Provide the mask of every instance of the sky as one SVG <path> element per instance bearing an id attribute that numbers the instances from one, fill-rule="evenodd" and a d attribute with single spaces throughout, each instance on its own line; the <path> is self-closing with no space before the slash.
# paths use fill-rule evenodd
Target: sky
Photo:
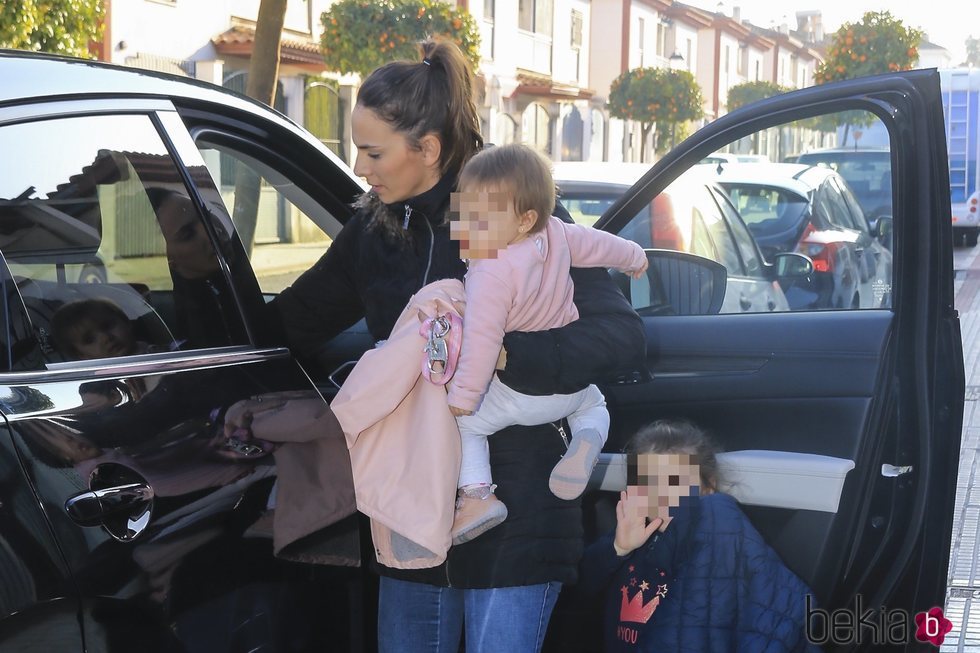
<path id="1" fill-rule="evenodd" d="M 873 0 L 784 0 L 777 2 L 770 0 L 724 0 L 725 13 L 731 15 L 732 6 L 740 6 L 742 19 L 763 27 L 777 26 L 785 20 L 795 29 L 795 11 L 820 9 L 826 34 L 832 34 L 845 22 L 859 22 L 863 14 L 868 11 L 888 10 L 909 27 L 916 27 L 926 32 L 928 40 L 950 51 L 954 65 L 964 61 L 966 54 L 964 42 L 969 36 L 980 37 L 980 3 L 975 0 Z M 689 4 L 714 11 L 718 9 L 718 0 L 686 0 Z"/>

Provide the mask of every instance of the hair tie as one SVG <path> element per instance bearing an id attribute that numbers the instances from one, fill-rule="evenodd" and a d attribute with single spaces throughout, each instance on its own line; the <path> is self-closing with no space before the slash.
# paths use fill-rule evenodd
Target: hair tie
<path id="1" fill-rule="evenodd" d="M 426 65 L 431 67 L 431 61 L 427 58 L 423 58 L 422 63 Z"/>

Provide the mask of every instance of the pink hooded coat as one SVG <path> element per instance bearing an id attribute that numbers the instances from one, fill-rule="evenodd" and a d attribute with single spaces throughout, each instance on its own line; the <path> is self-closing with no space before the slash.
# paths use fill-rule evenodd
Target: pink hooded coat
<path id="1" fill-rule="evenodd" d="M 461 281 L 449 279 L 428 284 L 414 295 L 398 319 L 388 340 L 381 347 L 365 352 L 330 405 L 345 434 L 349 448 L 358 510 L 370 517 L 377 561 L 388 567 L 410 569 L 436 566 L 444 561 L 450 546 L 456 490 L 461 458 L 459 432 L 448 405 L 445 387 L 429 382 L 420 374 L 426 340 L 420 334 L 419 311 L 428 316 L 453 312 L 462 317 L 465 293 Z"/>

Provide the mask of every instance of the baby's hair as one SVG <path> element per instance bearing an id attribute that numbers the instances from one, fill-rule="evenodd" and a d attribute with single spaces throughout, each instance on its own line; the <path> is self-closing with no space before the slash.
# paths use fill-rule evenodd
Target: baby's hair
<path id="1" fill-rule="evenodd" d="M 718 491 L 718 466 L 716 455 L 722 450 L 703 430 L 687 420 L 659 420 L 641 428 L 627 443 L 625 452 L 631 454 L 655 453 L 660 454 L 696 454 L 700 472 L 702 488 Z"/>
<path id="2" fill-rule="evenodd" d="M 519 216 L 530 210 L 536 211 L 537 219 L 530 232 L 538 232 L 545 228 L 555 206 L 556 192 L 550 165 L 543 157 L 530 147 L 520 144 L 511 144 L 484 149 L 469 160 L 462 170 L 459 181 L 459 189 L 464 192 L 479 191 L 501 191 L 513 198 L 514 208 Z"/>
<path id="3" fill-rule="evenodd" d="M 109 299 L 101 298 L 89 298 L 69 302 L 60 307 L 52 316 L 51 325 L 52 336 L 60 352 L 73 357 L 80 355 L 70 335 L 74 326 L 82 319 L 101 313 L 107 313 L 112 315 L 123 322 L 130 322 L 130 318 L 126 314 L 118 305 Z"/>

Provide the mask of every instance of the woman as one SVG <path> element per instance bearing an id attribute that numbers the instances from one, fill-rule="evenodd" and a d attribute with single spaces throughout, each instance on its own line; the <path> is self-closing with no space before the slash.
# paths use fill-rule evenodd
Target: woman
<path id="1" fill-rule="evenodd" d="M 466 270 L 448 230 L 449 200 L 462 165 L 482 147 L 477 111 L 472 99 L 472 75 L 460 50 L 450 43 L 424 42 L 422 62 L 392 62 L 374 71 L 363 83 L 352 116 L 353 139 L 358 151 L 354 171 L 372 186 L 357 202 L 355 216 L 345 225 L 323 258 L 278 297 L 275 304 L 291 344 L 300 355 L 313 362 L 327 341 L 363 317 L 375 341 L 384 340 L 411 296 L 426 284 L 442 278 L 462 279 Z M 382 651 L 432 651 L 456 653 L 465 622 L 467 651 L 539 651 L 561 584 L 575 582 L 582 543 L 580 502 L 557 499 L 548 488 L 549 473 L 566 448 L 559 428 L 548 424 L 534 427 L 511 427 L 491 437 L 491 464 L 500 483 L 500 498 L 514 505 L 506 522 L 478 540 L 451 549 L 446 563 L 430 570 L 396 570 L 380 567 L 379 646 Z M 541 332 L 506 334 L 498 378 L 511 387 L 528 395 L 578 392 L 596 379 L 632 369 L 645 353 L 641 322 L 603 269 L 572 271 L 580 319 L 564 328 Z M 567 212 L 556 206 L 557 214 L 568 221 Z"/>

